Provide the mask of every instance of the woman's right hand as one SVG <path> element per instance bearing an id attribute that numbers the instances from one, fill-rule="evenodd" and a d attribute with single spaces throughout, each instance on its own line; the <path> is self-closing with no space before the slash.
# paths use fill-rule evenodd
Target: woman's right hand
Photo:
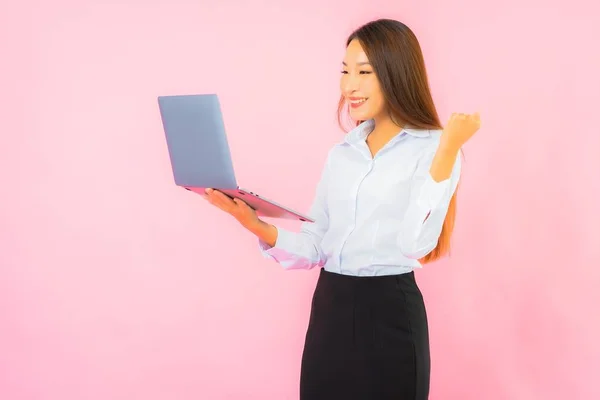
<path id="1" fill-rule="evenodd" d="M 246 228 L 249 229 L 257 225 L 261 222 L 254 210 L 243 201 L 237 198 L 231 199 L 230 197 L 219 191 L 214 189 L 208 188 L 205 192 L 204 198 L 208 200 L 213 205 L 233 216 L 238 222 Z"/>
<path id="2" fill-rule="evenodd" d="M 212 189 L 206 189 L 206 193 L 204 196 L 210 203 L 233 216 L 239 223 L 269 246 L 272 247 L 276 244 L 278 236 L 278 229 L 273 225 L 266 223 L 259 219 L 255 211 L 242 200 L 236 198 L 232 199 L 220 191 Z"/>

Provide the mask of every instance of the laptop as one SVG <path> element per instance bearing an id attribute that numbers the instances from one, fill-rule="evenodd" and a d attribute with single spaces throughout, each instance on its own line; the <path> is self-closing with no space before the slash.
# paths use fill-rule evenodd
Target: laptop
<path id="1" fill-rule="evenodd" d="M 186 95 L 158 96 L 158 103 L 175 182 L 179 186 L 199 194 L 204 194 L 206 188 L 216 189 L 232 198 L 239 198 L 255 210 L 259 216 L 314 222 L 312 218 L 286 207 L 238 185 L 235 175 L 219 100 L 217 94 L 200 94 L 198 95 Z"/>

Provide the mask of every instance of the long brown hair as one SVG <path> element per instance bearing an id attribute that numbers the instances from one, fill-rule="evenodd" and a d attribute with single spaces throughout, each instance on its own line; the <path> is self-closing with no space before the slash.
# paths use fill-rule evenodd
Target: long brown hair
<path id="1" fill-rule="evenodd" d="M 354 38 L 359 41 L 369 60 L 379 81 L 388 110 L 393 121 L 400 126 L 407 126 L 424 129 L 443 129 L 431 95 L 422 51 L 415 35 L 406 25 L 396 20 L 384 19 L 379 19 L 361 26 L 350 35 L 345 43 L 347 47 Z M 420 260 L 423 264 L 434 261 L 449 253 L 450 247 L 450 240 L 454 225 L 456 210 L 456 192 L 450 202 L 437 245 L 432 251 Z M 345 99 L 341 96 L 338 107 L 338 122 L 343 130 L 346 130 L 342 121 L 343 116 L 348 115 Z M 353 121 L 352 128 L 364 121 Z"/>

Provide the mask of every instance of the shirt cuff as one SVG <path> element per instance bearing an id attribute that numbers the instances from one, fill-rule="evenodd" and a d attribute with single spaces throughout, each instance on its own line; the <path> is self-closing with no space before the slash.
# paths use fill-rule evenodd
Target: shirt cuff
<path id="1" fill-rule="evenodd" d="M 261 252 L 266 258 L 275 259 L 277 260 L 280 259 L 289 253 L 290 246 L 293 240 L 293 233 L 281 228 L 276 227 L 277 231 L 277 237 L 276 242 L 274 246 L 270 246 L 265 242 L 259 239 L 259 248 Z"/>
<path id="2" fill-rule="evenodd" d="M 438 182 L 434 180 L 430 173 L 428 173 L 418 196 L 417 201 L 419 208 L 431 210 L 436 208 L 448 194 L 451 189 L 451 178 Z"/>

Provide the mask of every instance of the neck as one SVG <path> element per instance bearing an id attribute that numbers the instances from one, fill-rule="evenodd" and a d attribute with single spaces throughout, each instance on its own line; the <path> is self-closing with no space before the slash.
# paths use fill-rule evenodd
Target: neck
<path id="1" fill-rule="evenodd" d="M 383 139 L 389 139 L 393 137 L 399 133 L 403 128 L 403 127 L 393 122 L 389 115 L 384 117 L 379 117 L 374 119 L 374 124 L 375 126 L 371 134 L 374 138 Z"/>

